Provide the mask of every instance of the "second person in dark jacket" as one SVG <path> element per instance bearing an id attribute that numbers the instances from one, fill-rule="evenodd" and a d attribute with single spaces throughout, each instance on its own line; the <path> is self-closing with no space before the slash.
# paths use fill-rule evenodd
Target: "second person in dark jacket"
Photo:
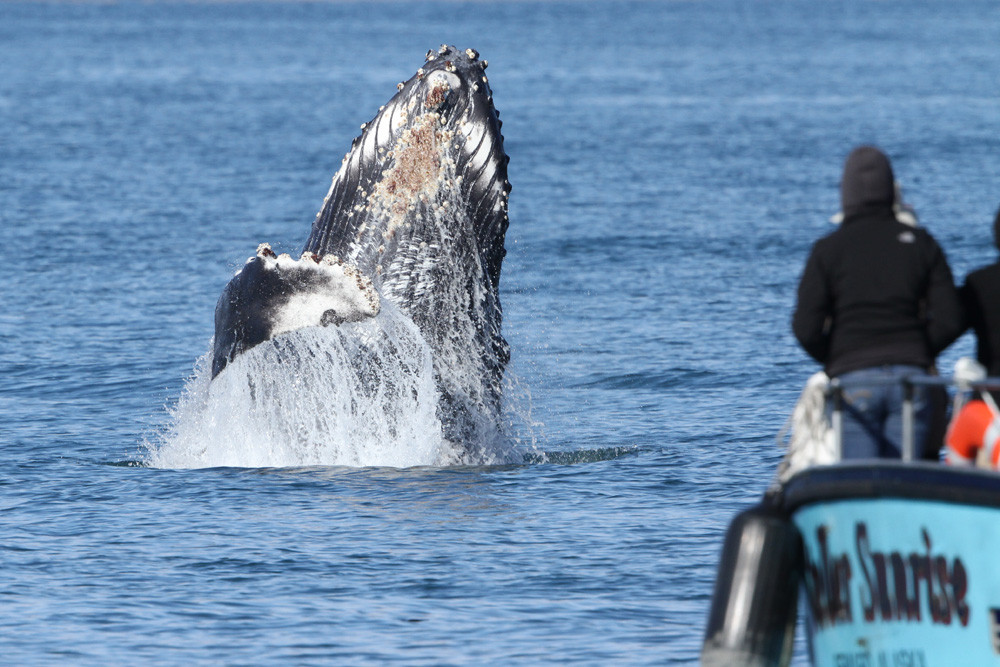
<path id="1" fill-rule="evenodd" d="M 974 271 L 967 276 L 960 293 L 965 308 L 966 322 L 975 331 L 977 342 L 977 359 L 985 368 L 989 376 L 1000 376 L 1000 260 Z M 1000 250 L 1000 209 L 994 219 L 994 242 Z"/>

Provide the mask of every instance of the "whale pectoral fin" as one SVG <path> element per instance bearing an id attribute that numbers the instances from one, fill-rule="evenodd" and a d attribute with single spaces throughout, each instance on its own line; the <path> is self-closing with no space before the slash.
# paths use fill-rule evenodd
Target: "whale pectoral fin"
<path id="1" fill-rule="evenodd" d="M 378 315 L 380 301 L 371 281 L 335 257 L 305 253 L 299 261 L 287 255 L 277 256 L 267 244 L 261 244 L 255 257 L 251 257 L 225 288 L 216 307 L 213 358 L 213 377 L 223 370 L 238 355 L 281 334 L 311 326 L 327 326 L 359 321 Z"/>

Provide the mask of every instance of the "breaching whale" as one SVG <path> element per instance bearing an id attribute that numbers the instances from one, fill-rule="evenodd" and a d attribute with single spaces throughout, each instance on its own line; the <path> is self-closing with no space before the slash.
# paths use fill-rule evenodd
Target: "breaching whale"
<path id="1" fill-rule="evenodd" d="M 309 327 L 342 326 L 376 317 L 386 302 L 411 320 L 430 349 L 435 383 L 440 397 L 437 411 L 445 439 L 460 441 L 478 436 L 484 426 L 496 429 L 501 409 L 501 385 L 510 350 L 501 333 L 502 310 L 498 293 L 508 219 L 509 182 L 501 126 L 485 71 L 487 64 L 474 50 L 445 46 L 428 52 L 425 63 L 361 129 L 337 171 L 299 259 L 277 254 L 264 243 L 223 290 L 216 308 L 212 364 L 213 380 L 240 356 L 260 344 L 275 344 L 290 332 Z"/>

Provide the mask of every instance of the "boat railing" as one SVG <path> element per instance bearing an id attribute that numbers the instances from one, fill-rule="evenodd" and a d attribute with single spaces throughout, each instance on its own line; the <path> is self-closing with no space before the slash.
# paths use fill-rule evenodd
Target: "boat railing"
<path id="1" fill-rule="evenodd" d="M 986 377 L 979 381 L 957 382 L 951 378 L 928 375 L 914 375 L 899 380 L 903 393 L 901 447 L 901 459 L 905 462 L 910 462 L 919 457 L 915 456 L 914 428 L 915 414 L 915 395 L 918 387 L 939 388 L 954 388 L 959 391 L 1000 391 L 1000 377 Z M 832 403 L 831 423 L 834 433 L 835 448 L 837 460 L 843 460 L 843 434 L 844 386 L 837 377 L 830 381 L 826 393 L 826 400 Z"/>

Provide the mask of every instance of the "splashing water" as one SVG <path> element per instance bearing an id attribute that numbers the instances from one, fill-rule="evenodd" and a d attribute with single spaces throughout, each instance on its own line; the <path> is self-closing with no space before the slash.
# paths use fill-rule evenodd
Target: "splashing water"
<path id="1" fill-rule="evenodd" d="M 476 448 L 444 439 L 437 411 L 439 401 L 430 350 L 412 321 L 388 302 L 376 318 L 334 327 L 311 327 L 286 334 L 241 355 L 212 382 L 208 357 L 202 358 L 172 415 L 172 421 L 155 442 L 147 443 L 149 466 L 171 468 L 194 468 L 223 466 L 268 467 L 326 465 L 407 467 L 425 465 L 512 462 L 520 457 L 500 442 L 478 443 Z"/>

